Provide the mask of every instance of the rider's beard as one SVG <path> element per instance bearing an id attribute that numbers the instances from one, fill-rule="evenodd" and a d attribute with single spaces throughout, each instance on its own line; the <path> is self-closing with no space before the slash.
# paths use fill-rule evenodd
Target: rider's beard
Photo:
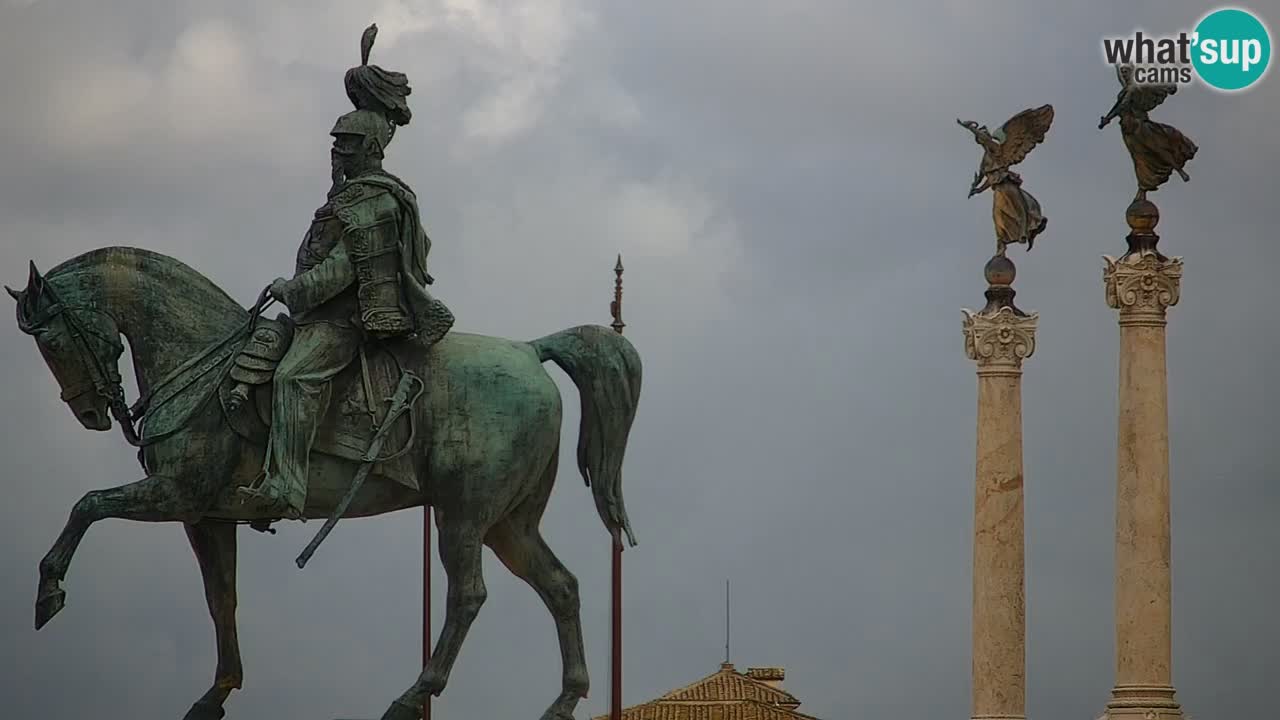
<path id="1" fill-rule="evenodd" d="M 343 168 L 341 159 L 337 157 L 331 157 L 331 174 L 332 184 L 328 195 L 333 195 L 345 184 L 346 178 L 346 174 Z"/>

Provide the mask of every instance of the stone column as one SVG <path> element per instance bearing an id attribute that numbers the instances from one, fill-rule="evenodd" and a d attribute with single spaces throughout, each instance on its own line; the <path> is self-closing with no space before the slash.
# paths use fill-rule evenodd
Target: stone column
<path id="1" fill-rule="evenodd" d="M 1022 361 L 1034 352 L 1037 315 L 1024 313 L 1014 305 L 1012 283 L 1016 270 L 1005 256 L 995 256 L 986 264 L 987 306 L 975 313 L 965 309 L 963 324 L 966 354 L 977 363 L 978 389 L 975 522 L 973 548 L 973 583 L 972 718 L 986 720 L 1025 719 L 1025 586 L 1021 387 Z"/>
<path id="2" fill-rule="evenodd" d="M 1105 257 L 1104 281 L 1108 305 L 1119 311 L 1120 340 L 1119 363 L 1115 574 L 1116 680 L 1106 717 L 1122 720 L 1171 720 L 1184 715 L 1174 697 L 1171 672 L 1171 566 L 1170 499 L 1165 326 L 1167 309 L 1179 301 L 1182 260 L 1165 257 L 1156 250 L 1158 211 L 1152 202 L 1137 199 L 1127 210 L 1129 252 L 1119 259 Z"/>

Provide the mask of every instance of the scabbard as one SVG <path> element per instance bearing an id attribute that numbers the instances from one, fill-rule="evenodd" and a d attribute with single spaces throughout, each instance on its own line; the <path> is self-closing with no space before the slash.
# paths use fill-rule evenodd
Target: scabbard
<path id="1" fill-rule="evenodd" d="M 344 515 L 370 473 L 374 463 L 367 461 L 362 463 L 358 469 L 351 486 L 341 500 L 333 513 L 326 521 L 320 530 L 297 558 L 296 563 L 299 569 L 304 568 L 306 564 L 319 546 Z M 374 448 L 375 452 L 381 448 Z"/>
<path id="2" fill-rule="evenodd" d="M 354 477 L 350 487 L 317 534 L 298 556 L 295 562 L 299 569 L 303 568 L 319 546 L 344 515 L 365 481 L 375 463 L 390 428 L 400 415 L 409 410 L 421 394 L 423 385 L 421 379 L 411 373 L 405 372 L 402 376 L 382 424 L 374 436 Z M 419 391 L 415 396 L 410 396 L 411 388 L 414 383 L 418 383 Z"/>

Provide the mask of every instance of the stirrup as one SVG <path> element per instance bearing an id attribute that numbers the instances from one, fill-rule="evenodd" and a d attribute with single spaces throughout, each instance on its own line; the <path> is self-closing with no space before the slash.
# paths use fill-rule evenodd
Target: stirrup
<path id="1" fill-rule="evenodd" d="M 246 486 L 242 486 L 236 489 L 236 495 L 240 500 L 241 504 L 254 504 L 263 511 L 281 519 L 296 520 L 305 520 L 303 512 L 294 508 L 285 494 L 276 494 L 265 490 L 265 482 L 257 481 L 256 483 Z"/>
<path id="2" fill-rule="evenodd" d="M 259 498 L 263 497 L 262 489 L 266 484 L 267 474 L 264 468 L 250 483 L 236 488 L 235 492 L 237 496 Z"/>
<path id="3" fill-rule="evenodd" d="M 250 528 L 261 533 L 274 535 L 277 533 L 276 529 L 271 527 L 273 520 L 253 520 L 248 523 Z"/>

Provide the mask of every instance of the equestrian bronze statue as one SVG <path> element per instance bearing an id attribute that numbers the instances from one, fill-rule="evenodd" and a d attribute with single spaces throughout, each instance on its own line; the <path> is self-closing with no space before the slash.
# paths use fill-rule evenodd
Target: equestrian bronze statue
<path id="1" fill-rule="evenodd" d="M 558 470 L 562 398 L 542 363 L 553 361 L 571 377 L 582 397 L 577 462 L 608 532 L 635 544 L 621 492 L 621 468 L 641 386 L 641 359 L 627 339 L 603 326 L 578 326 L 527 342 L 455 332 L 450 311 L 428 291 L 427 240 L 413 191 L 381 165 L 396 130 L 409 122 L 406 76 L 367 63 L 376 27 L 362 37 L 362 64 L 346 74 L 346 90 L 355 107 L 332 126 L 331 189 L 303 237 L 293 278 L 276 280 L 248 310 L 205 277 L 176 259 L 138 248 L 114 247 L 87 252 L 41 274 L 32 263 L 24 290 L 12 290 L 19 328 L 34 339 L 70 410 L 84 427 L 104 432 L 117 423 L 138 454 L 142 479 L 84 495 L 40 567 L 35 623 L 39 629 L 65 606 L 62 584 L 75 551 L 92 523 L 108 518 L 183 523 L 200 565 L 218 644 L 214 684 L 186 713 L 185 720 L 222 719 L 224 701 L 243 679 L 236 629 L 236 531 L 241 523 L 263 531 L 282 519 L 324 519 L 328 522 L 299 562 L 300 566 L 339 517 L 366 517 L 429 504 L 434 510 L 448 586 L 445 621 L 430 661 L 381 717 L 386 720 L 416 719 L 427 694 L 439 695 L 486 595 L 480 553 L 485 544 L 544 600 L 555 622 L 562 658 L 562 686 L 543 719 L 567 720 L 588 689 L 576 580 L 546 545 L 538 528 Z M 125 347 L 128 342 L 141 398 L 127 404 L 118 363 Z M 291 311 L 271 319 L 262 312 L 275 301 Z"/>

